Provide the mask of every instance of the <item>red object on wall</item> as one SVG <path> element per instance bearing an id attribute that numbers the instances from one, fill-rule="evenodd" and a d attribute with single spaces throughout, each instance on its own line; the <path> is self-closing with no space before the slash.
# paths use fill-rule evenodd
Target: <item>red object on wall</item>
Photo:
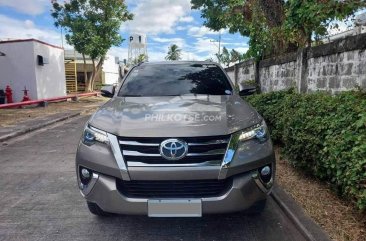
<path id="1" fill-rule="evenodd" d="M 12 89 L 11 88 L 9 85 L 7 85 L 5 90 L 5 94 L 7 103 L 13 103 Z"/>
<path id="2" fill-rule="evenodd" d="M 28 95 L 28 89 L 27 91 L 26 86 L 23 91 L 24 92 L 24 96 L 23 97 L 22 102 L 26 101 L 30 101 L 30 99 Z"/>

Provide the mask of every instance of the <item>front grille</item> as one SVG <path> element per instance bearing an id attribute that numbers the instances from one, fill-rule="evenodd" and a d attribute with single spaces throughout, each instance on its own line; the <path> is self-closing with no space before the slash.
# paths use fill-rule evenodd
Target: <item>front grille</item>
<path id="1" fill-rule="evenodd" d="M 120 179 L 116 179 L 117 190 L 125 196 L 133 198 L 192 198 L 215 197 L 220 196 L 224 194 L 231 188 L 232 184 L 232 178 L 222 180 L 187 180 L 147 181 L 124 181 Z"/>
<path id="2" fill-rule="evenodd" d="M 218 165 L 222 162 L 228 143 L 230 139 L 230 135 L 222 135 L 220 136 L 190 137 L 184 137 L 176 138 L 185 141 L 188 145 L 188 153 L 184 158 L 175 161 L 167 160 L 160 155 L 160 143 L 171 138 L 163 137 L 156 137 L 152 138 L 142 137 L 119 137 L 119 141 L 124 159 L 127 162 L 129 166 L 133 166 L 138 163 L 149 164 L 195 164 L 208 162 L 217 164 Z"/>

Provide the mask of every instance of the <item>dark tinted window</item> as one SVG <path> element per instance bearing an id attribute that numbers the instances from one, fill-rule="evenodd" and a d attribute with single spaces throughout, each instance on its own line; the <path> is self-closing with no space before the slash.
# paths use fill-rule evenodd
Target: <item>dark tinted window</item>
<path id="1" fill-rule="evenodd" d="M 161 65 L 149 64 L 135 67 L 131 72 L 124 82 L 119 92 L 119 96 L 156 96 L 179 95 L 193 94 L 226 95 L 231 94 L 232 89 L 227 78 L 221 69 L 215 65 L 209 64 L 173 64 Z"/>

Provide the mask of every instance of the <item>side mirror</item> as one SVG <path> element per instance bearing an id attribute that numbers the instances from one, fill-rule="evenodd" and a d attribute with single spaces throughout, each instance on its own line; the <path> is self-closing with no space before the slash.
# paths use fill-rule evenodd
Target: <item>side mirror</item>
<path id="1" fill-rule="evenodd" d="M 114 95 L 116 86 L 112 85 L 107 85 L 109 86 L 103 86 L 101 89 L 101 95 L 105 97 L 112 98 Z"/>
<path id="2" fill-rule="evenodd" d="M 254 86 L 243 86 L 243 88 L 239 91 L 239 95 L 242 96 L 248 96 L 254 94 L 256 91 L 256 87 Z"/>

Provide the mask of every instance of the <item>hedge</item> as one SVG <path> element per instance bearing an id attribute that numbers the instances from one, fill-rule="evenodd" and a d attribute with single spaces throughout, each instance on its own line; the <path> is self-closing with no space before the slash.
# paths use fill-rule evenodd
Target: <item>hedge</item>
<path id="1" fill-rule="evenodd" d="M 331 183 L 338 194 L 353 201 L 360 210 L 366 211 L 366 94 L 361 92 L 344 92 L 334 96 L 324 93 L 300 94 L 290 90 L 248 96 L 245 99 L 252 104 L 265 119 L 270 130 L 273 141 L 282 146 L 284 155 L 293 166 L 324 181 Z"/>

